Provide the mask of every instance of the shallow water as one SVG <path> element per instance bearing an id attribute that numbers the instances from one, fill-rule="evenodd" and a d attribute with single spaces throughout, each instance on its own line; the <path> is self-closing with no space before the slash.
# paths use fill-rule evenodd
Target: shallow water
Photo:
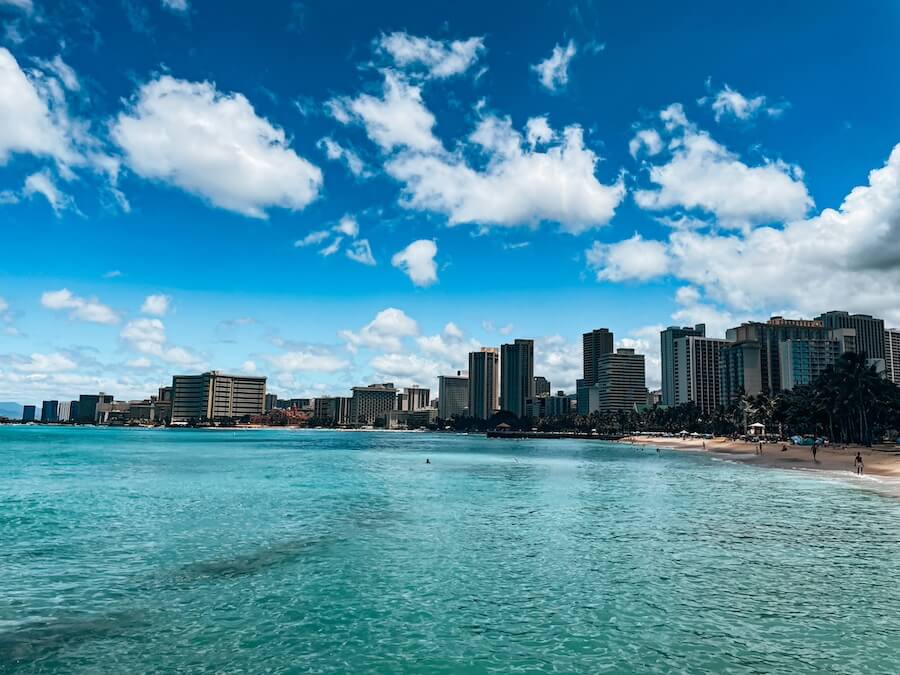
<path id="1" fill-rule="evenodd" d="M 578 440 L 506 441 L 473 436 L 297 431 L 187 431 L 0 427 L 0 672 L 44 673 L 177 672 L 455 673 L 608 672 L 898 672 L 900 666 L 900 502 L 832 478 L 741 466 L 700 456 Z"/>

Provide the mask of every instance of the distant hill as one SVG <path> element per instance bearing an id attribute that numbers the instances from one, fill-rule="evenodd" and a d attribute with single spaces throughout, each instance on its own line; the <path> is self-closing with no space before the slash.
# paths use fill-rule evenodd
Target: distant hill
<path id="1" fill-rule="evenodd" d="M 22 418 L 23 410 L 23 406 L 14 402 L 0 402 L 0 417 L 5 417 L 12 419 L 20 420 Z"/>

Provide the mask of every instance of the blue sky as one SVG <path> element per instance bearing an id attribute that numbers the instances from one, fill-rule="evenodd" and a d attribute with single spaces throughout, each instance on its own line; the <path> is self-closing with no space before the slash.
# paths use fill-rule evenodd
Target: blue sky
<path id="1" fill-rule="evenodd" d="M 658 383 L 658 329 L 665 324 L 707 321 L 715 334 L 745 319 L 779 314 L 809 316 L 832 307 L 874 313 L 900 325 L 900 41 L 900 8 L 894 3 L 689 3 L 518 2 L 515 7 L 459 1 L 436 10 L 430 3 L 282 2 L 245 3 L 166 0 L 87 2 L 0 1 L 0 399 L 27 402 L 103 389 L 123 398 L 148 394 L 175 373 L 210 368 L 268 374 L 271 390 L 286 395 L 341 394 L 354 383 L 388 380 L 434 386 L 435 375 L 463 367 L 468 349 L 523 336 L 537 339 L 537 371 L 569 391 L 580 369 L 580 332 L 605 325 L 648 356 L 648 385 Z"/>

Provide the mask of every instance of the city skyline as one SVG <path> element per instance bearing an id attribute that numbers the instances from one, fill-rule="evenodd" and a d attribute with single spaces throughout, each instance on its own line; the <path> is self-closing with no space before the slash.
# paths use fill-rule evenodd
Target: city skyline
<path id="1" fill-rule="evenodd" d="M 525 2 L 514 21 L 499 9 L 460 2 L 441 15 L 406 2 L 386 4 L 377 15 L 337 3 L 250 7 L 234 3 L 77 3 L 32 1 L 0 2 L 0 84 L 12 94 L 0 109 L 0 219 L 5 225 L 0 264 L 0 400 L 36 403 L 104 390 L 124 399 L 144 397 L 173 373 L 208 370 L 269 375 L 272 389 L 293 396 L 342 395 L 360 383 L 420 384 L 437 392 L 437 377 L 466 369 L 470 350 L 534 338 L 534 373 L 571 392 L 583 366 L 581 333 L 603 325 L 617 336 L 616 345 L 646 355 L 647 387 L 660 388 L 659 330 L 705 323 L 709 338 L 725 338 L 724 329 L 773 315 L 812 318 L 832 308 L 872 314 L 900 327 L 900 267 L 895 256 L 900 203 L 900 94 L 889 86 L 900 51 L 892 32 L 900 9 L 882 4 L 837 8 L 813 22 L 801 3 L 739 15 L 714 3 L 640 10 L 577 2 L 565 7 Z M 184 128 L 185 115 L 205 121 L 209 136 Z M 256 163 L 228 154 L 229 142 Z M 835 41 L 842 45 L 840 65 L 833 62 Z M 549 184 L 538 179 L 545 166 L 554 177 Z"/>

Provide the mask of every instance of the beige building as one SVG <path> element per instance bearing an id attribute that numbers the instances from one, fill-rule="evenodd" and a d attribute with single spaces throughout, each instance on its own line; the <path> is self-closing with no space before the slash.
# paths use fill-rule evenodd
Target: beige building
<path id="1" fill-rule="evenodd" d="M 266 377 L 227 375 L 215 370 L 198 375 L 178 375 L 173 377 L 172 390 L 172 422 L 179 422 L 239 418 L 252 415 L 261 415 L 265 412 Z"/>
<path id="2" fill-rule="evenodd" d="M 488 419 L 499 409 L 499 351 L 495 348 L 484 347 L 478 352 L 469 352 L 469 392 L 468 399 L 469 416 L 480 419 Z"/>

